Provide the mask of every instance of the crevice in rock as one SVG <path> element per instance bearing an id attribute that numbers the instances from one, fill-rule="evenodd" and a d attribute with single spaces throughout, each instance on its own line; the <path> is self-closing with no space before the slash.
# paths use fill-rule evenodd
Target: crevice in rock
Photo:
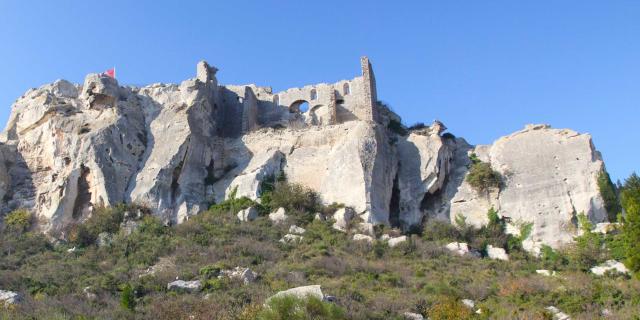
<path id="1" fill-rule="evenodd" d="M 399 177 L 397 172 L 394 178 L 391 197 L 389 207 L 389 222 L 392 227 L 400 227 L 400 192 L 398 182 Z"/>
<path id="2" fill-rule="evenodd" d="M 86 210 L 92 206 L 91 201 L 90 203 L 91 198 L 90 185 L 89 181 L 90 169 L 84 166 L 85 165 L 80 165 L 80 175 L 77 182 L 77 195 L 74 204 L 72 215 L 72 219 L 77 219 L 83 216 Z"/>

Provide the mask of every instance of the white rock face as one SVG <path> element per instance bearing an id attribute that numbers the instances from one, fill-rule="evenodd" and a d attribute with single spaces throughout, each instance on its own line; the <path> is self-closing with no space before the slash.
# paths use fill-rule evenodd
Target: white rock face
<path id="1" fill-rule="evenodd" d="M 277 210 L 269 214 L 269 219 L 276 224 L 285 222 L 287 218 L 286 211 L 284 208 L 278 208 Z"/>
<path id="2" fill-rule="evenodd" d="M 10 291 L 0 290 L 0 303 L 4 304 L 5 307 L 9 305 L 14 304 L 20 303 L 22 299 L 22 295 L 16 292 Z"/>
<path id="3" fill-rule="evenodd" d="M 471 309 L 474 309 L 475 307 L 475 302 L 473 300 L 469 299 L 462 299 L 461 302 L 467 307 Z"/>
<path id="4" fill-rule="evenodd" d="M 488 245 L 486 249 L 488 257 L 491 259 L 498 260 L 508 261 L 510 259 L 509 258 L 504 248 L 494 247 L 492 245 Z"/>
<path id="5" fill-rule="evenodd" d="M 361 234 L 354 234 L 353 239 L 355 241 L 364 241 L 369 243 L 373 243 L 374 240 L 372 236 Z"/>
<path id="6" fill-rule="evenodd" d="M 355 215 L 363 219 L 358 232 L 371 235 L 373 225 L 383 224 L 407 230 L 427 219 L 454 220 L 460 214 L 472 225 L 486 224 L 486 211 L 493 206 L 505 217 L 535 224 L 529 242 L 533 251 L 544 243 L 556 247 L 571 241 L 574 235 L 573 213 L 585 212 L 593 222 L 603 222 L 606 216 L 596 182 L 597 174 L 604 166 L 588 135 L 540 126 L 529 126 L 524 130 L 498 140 L 491 146 L 471 146 L 462 139 L 442 134 L 444 126 L 439 122 L 401 137 L 388 128 L 389 119 L 400 119 L 385 107 L 376 103 L 375 83 L 371 81 L 371 66 L 365 58 L 362 64 L 362 76 L 332 84 L 320 84 L 273 93 L 270 88 L 253 85 L 219 85 L 216 76 L 217 69 L 204 62 L 197 64 L 195 78 L 176 84 L 154 84 L 143 87 L 123 87 L 114 79 L 98 74 L 89 74 L 81 86 L 61 80 L 28 91 L 14 103 L 5 131 L 0 135 L 0 216 L 16 208 L 27 208 L 36 214 L 40 229 L 55 237 L 66 238 L 66 227 L 89 219 L 95 207 L 127 202 L 146 206 L 166 223 L 179 223 L 232 195 L 258 200 L 266 183 L 283 173 L 290 182 L 303 185 L 317 192 L 324 204 L 339 203 L 351 208 L 340 210 L 334 215 L 336 229 L 345 231 Z M 470 152 L 474 152 L 505 177 L 505 188 L 486 194 L 478 194 L 463 181 L 468 170 Z M 299 102 L 309 100 L 312 94 L 316 98 L 312 110 L 300 113 Z M 278 211 L 270 217 L 274 222 L 282 221 L 286 215 Z M 350 93 L 344 94 L 345 84 Z"/>
<path id="7" fill-rule="evenodd" d="M 591 272 L 597 275 L 601 276 L 608 272 L 627 274 L 629 273 L 629 271 L 624 264 L 615 260 L 609 260 L 604 263 L 598 266 L 591 268 Z"/>
<path id="8" fill-rule="evenodd" d="M 399 222 L 404 227 L 417 226 L 421 224 L 424 214 L 420 207 L 425 195 L 432 195 L 442 188 L 449 170 L 449 165 L 453 154 L 437 131 L 423 130 L 417 132 L 413 132 L 405 139 L 399 140 L 397 146 L 399 158 L 398 180 L 399 202 Z"/>
<path id="9" fill-rule="evenodd" d="M 541 275 L 548 276 L 555 276 L 557 272 L 544 269 L 539 269 L 541 270 L 536 270 L 536 273 Z"/>
<path id="10" fill-rule="evenodd" d="M 167 284 L 167 290 L 174 291 L 182 291 L 192 293 L 198 292 L 202 289 L 202 285 L 200 280 L 190 281 L 177 280 Z"/>
<path id="11" fill-rule="evenodd" d="M 310 296 L 315 297 L 321 300 L 325 297 L 321 289 L 321 285 L 311 285 L 309 286 L 305 286 L 293 288 L 287 290 L 281 291 L 270 297 L 267 302 L 271 299 L 278 297 L 289 296 L 293 296 L 297 298 L 303 299 Z"/>
<path id="12" fill-rule="evenodd" d="M 256 208 L 254 207 L 249 207 L 238 212 L 237 215 L 238 220 L 242 222 L 246 222 L 255 220 L 258 216 L 258 212 Z"/>
<path id="13" fill-rule="evenodd" d="M 585 213 L 592 222 L 603 222 L 607 216 L 597 184 L 597 176 L 604 167 L 600 154 L 595 149 L 588 134 L 579 134 L 573 131 L 564 129 L 552 129 L 544 125 L 530 125 L 523 130 L 497 140 L 493 145 L 472 147 L 461 139 L 455 140 L 453 167 L 440 204 L 434 205 L 430 214 L 437 216 L 447 215 L 453 223 L 457 215 L 464 216 L 469 224 L 479 226 L 487 223 L 487 210 L 493 206 L 502 216 L 509 217 L 512 221 L 533 222 L 534 226 L 529 238 L 535 243 L 547 244 L 555 248 L 572 241 L 577 232 L 574 213 Z M 490 193 L 480 194 L 474 190 L 464 181 L 470 162 L 467 155 L 473 152 L 483 161 L 490 163 L 493 169 L 499 172 L 503 178 L 503 187 Z"/>

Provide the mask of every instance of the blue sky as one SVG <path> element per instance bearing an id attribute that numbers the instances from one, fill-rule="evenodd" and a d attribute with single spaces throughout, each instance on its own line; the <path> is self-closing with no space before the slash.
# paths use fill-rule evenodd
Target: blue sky
<path id="1" fill-rule="evenodd" d="M 196 62 L 203 58 L 219 68 L 218 79 L 225 84 L 255 83 L 272 87 L 276 90 L 320 82 L 331 82 L 359 75 L 359 56 L 368 55 L 374 64 L 378 85 L 378 96 L 403 117 L 405 123 L 443 121 L 452 133 L 476 144 L 490 143 L 499 137 L 520 129 L 527 123 L 547 123 L 553 126 L 591 133 L 614 179 L 622 179 L 640 168 L 640 132 L 637 124 L 640 119 L 640 1 L 388 1 L 209 1 L 205 4 L 192 1 L 18 1 L 0 0 L 0 122 L 6 123 L 12 103 L 28 89 L 62 78 L 81 83 L 87 73 L 101 71 L 116 65 L 121 84 L 146 84 L 156 82 L 179 82 L 194 75 Z"/>

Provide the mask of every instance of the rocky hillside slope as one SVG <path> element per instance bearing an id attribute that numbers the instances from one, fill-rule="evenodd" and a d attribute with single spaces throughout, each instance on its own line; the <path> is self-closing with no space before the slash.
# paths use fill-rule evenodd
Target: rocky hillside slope
<path id="1" fill-rule="evenodd" d="M 120 85 L 115 79 L 99 74 L 89 74 L 81 86 L 62 80 L 28 91 L 14 103 L 9 121 L 0 141 L 0 208 L 3 214 L 22 207 L 36 213 L 40 229 L 55 237 L 64 237 L 66 228 L 86 220 L 95 208 L 124 202 L 145 205 L 167 223 L 180 223 L 233 193 L 255 199 L 260 195 L 262 180 L 284 172 L 289 182 L 305 185 L 318 192 L 325 204 L 340 203 L 353 208 L 368 224 L 392 224 L 407 230 L 429 219 L 453 221 L 462 216 L 470 223 L 477 225 L 485 223 L 487 209 L 493 207 L 515 224 L 533 222 L 534 228 L 528 241 L 530 250 L 542 243 L 556 247 L 571 240 L 576 231 L 575 222 L 577 213 L 584 213 L 594 222 L 605 221 L 607 216 L 596 182 L 604 165 L 589 135 L 538 125 L 499 139 L 492 146 L 472 146 L 446 132 L 442 123 L 408 129 L 401 126 L 399 117 L 378 101 L 373 71 L 368 59 L 362 58 L 362 76 L 332 84 L 323 83 L 274 93 L 269 87 L 219 85 L 215 75 L 217 70 L 204 62 L 197 64 L 197 77 L 178 84 L 155 84 L 140 88 Z M 502 178 L 499 186 L 481 192 L 471 187 L 465 178 L 474 158 L 489 164 Z M 300 110 L 306 102 L 309 110 Z"/>

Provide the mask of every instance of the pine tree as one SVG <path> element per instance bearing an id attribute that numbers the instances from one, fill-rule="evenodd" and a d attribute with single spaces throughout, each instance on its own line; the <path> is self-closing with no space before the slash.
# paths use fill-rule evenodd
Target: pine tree
<path id="1" fill-rule="evenodd" d="M 130 284 L 126 284 L 123 289 L 121 296 L 120 303 L 123 308 L 130 310 L 134 310 L 136 302 L 133 289 Z"/>
<path id="2" fill-rule="evenodd" d="M 624 218 L 623 233 L 623 238 L 626 255 L 625 265 L 640 279 L 640 178 L 637 174 L 633 173 L 625 182 L 621 192 L 621 201 L 626 214 Z"/>

